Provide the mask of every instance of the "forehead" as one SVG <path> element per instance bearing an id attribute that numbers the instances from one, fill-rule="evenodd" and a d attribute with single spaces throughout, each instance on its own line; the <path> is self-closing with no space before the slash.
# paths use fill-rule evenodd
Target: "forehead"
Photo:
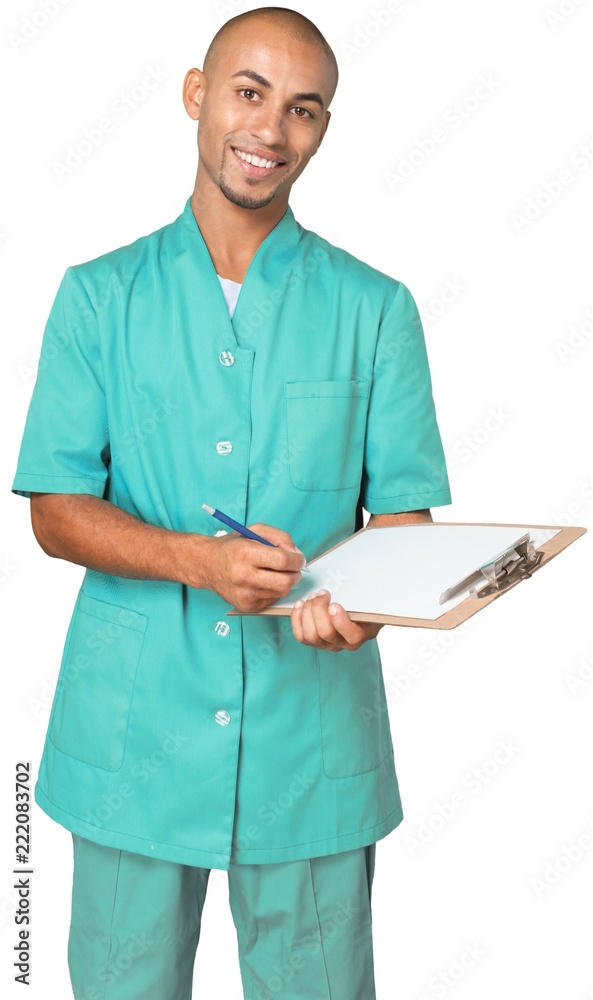
<path id="1" fill-rule="evenodd" d="M 216 58 L 215 73 L 217 82 L 240 82 L 240 77 L 233 81 L 234 74 L 246 69 L 256 72 L 267 79 L 274 89 L 298 92 L 319 91 L 324 98 L 327 107 L 333 83 L 332 67 L 322 47 L 314 42 L 294 39 L 284 30 L 257 20 L 245 22 L 234 30 L 224 39 Z"/>

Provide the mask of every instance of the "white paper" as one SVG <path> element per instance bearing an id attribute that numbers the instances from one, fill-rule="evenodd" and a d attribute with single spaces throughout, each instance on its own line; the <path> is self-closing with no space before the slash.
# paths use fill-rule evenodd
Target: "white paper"
<path id="1" fill-rule="evenodd" d="M 444 591 L 486 563 L 529 531 L 531 541 L 536 547 L 555 535 L 561 529 L 542 529 L 525 526 L 441 525 L 430 524 L 383 526 L 362 531 L 338 547 L 309 564 L 310 573 L 304 575 L 288 596 L 274 603 L 270 607 L 291 608 L 295 601 L 323 588 L 330 592 L 332 600 L 344 607 L 345 611 L 435 620 L 467 597 L 467 591 L 457 595 L 441 605 L 438 600 Z"/>

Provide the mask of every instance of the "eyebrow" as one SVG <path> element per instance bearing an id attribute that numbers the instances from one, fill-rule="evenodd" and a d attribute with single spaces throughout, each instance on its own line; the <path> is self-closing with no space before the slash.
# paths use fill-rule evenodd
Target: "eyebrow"
<path id="1" fill-rule="evenodd" d="M 273 90 L 272 84 L 265 78 L 256 72 L 248 69 L 244 69 L 232 75 L 231 79 L 241 76 L 249 78 L 263 87 L 268 89 Z M 322 97 L 318 92 L 301 92 L 293 95 L 293 100 L 300 101 L 313 101 L 318 103 L 323 111 L 324 105 Z"/>

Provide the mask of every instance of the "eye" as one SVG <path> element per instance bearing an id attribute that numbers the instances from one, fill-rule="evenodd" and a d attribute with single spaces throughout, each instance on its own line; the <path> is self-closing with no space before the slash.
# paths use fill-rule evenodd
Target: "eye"
<path id="1" fill-rule="evenodd" d="M 251 88 L 243 88 L 238 92 L 245 96 L 246 96 L 247 100 L 251 100 L 251 96 L 258 96 L 256 91 Z"/>
<path id="2" fill-rule="evenodd" d="M 304 112 L 304 114 L 297 114 L 297 117 L 303 117 L 307 116 L 310 118 L 314 118 L 314 116 L 310 110 L 300 106 L 298 106 L 293 109 L 296 112 Z"/>

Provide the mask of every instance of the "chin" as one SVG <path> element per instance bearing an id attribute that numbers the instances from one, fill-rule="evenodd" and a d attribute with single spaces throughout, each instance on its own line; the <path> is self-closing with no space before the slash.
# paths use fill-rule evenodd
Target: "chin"
<path id="1" fill-rule="evenodd" d="M 249 191 L 241 192 L 234 189 L 220 178 L 219 183 L 220 189 L 225 197 L 232 203 L 244 208 L 250 209 L 254 209 L 262 208 L 269 204 L 277 195 L 279 188 L 277 188 L 267 194 L 263 194 L 259 196 L 254 192 L 250 193 Z"/>

